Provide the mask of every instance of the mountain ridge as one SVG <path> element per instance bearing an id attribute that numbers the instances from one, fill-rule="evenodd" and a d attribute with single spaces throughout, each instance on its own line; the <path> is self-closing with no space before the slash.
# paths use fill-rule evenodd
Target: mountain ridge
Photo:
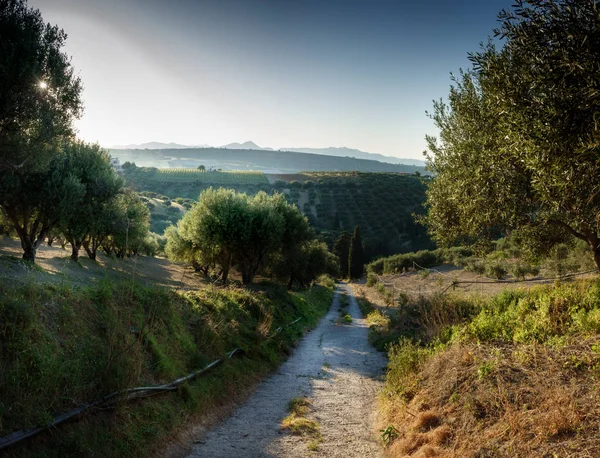
<path id="1" fill-rule="evenodd" d="M 242 143 L 236 142 L 217 147 L 222 149 L 245 150 L 268 151 L 307 153 L 339 157 L 350 157 L 358 159 L 374 160 L 391 164 L 413 165 L 422 167 L 425 166 L 425 161 L 417 159 L 407 158 L 401 158 L 363 151 L 357 149 L 345 147 L 325 147 L 321 148 L 303 147 L 283 147 L 276 149 L 268 147 L 262 147 L 252 141 L 249 140 Z M 147 142 L 138 145 L 134 144 L 122 146 L 116 146 L 110 147 L 107 149 L 124 150 L 132 150 L 141 149 L 156 150 L 179 149 L 214 148 L 206 144 L 198 145 L 186 145 L 174 143 Z"/>

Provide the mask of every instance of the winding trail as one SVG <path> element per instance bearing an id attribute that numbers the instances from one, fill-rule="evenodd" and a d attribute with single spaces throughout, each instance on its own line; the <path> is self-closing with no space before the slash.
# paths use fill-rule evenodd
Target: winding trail
<path id="1" fill-rule="evenodd" d="M 385 357 L 367 343 L 368 327 L 361 314 L 350 287 L 339 283 L 328 313 L 315 330 L 303 338 L 294 353 L 280 368 L 277 373 L 261 383 L 253 396 L 228 419 L 206 434 L 194 448 L 190 458 L 208 457 L 215 458 L 246 458 L 305 457 L 310 456 L 356 458 L 383 456 L 375 432 L 375 397 L 381 387 L 386 361 Z M 309 438 L 292 435 L 280 429 L 281 420 L 288 414 L 287 409 L 289 401 L 297 397 L 309 397 L 312 401 L 312 411 L 309 416 L 320 424 L 322 439 L 317 451 L 309 451 L 308 446 Z M 349 305 L 346 311 L 353 319 L 350 324 L 338 324 L 341 291 L 349 297 Z"/>

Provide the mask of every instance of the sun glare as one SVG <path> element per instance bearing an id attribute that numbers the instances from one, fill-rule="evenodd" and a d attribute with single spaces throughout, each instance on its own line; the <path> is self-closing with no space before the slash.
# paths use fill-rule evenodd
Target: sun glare
<path id="1" fill-rule="evenodd" d="M 42 81 L 39 84 L 39 88 L 44 90 L 47 89 L 48 86 L 46 82 Z"/>

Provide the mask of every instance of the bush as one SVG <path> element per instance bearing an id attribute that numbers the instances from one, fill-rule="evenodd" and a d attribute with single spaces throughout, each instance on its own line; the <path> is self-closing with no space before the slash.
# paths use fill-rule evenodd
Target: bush
<path id="1" fill-rule="evenodd" d="M 406 338 L 401 338 L 397 344 L 390 346 L 388 355 L 389 359 L 388 366 L 388 370 L 384 392 L 389 396 L 399 396 L 408 402 L 414 395 L 418 384 L 417 371 L 427 360 L 431 352 Z"/>
<path id="2" fill-rule="evenodd" d="M 486 267 L 484 263 L 478 258 L 477 258 L 471 257 L 473 258 L 468 258 L 464 261 L 466 262 L 465 269 L 467 271 L 476 273 L 480 275 L 484 274 L 486 270 Z"/>
<path id="3" fill-rule="evenodd" d="M 368 272 L 367 275 L 367 279 L 366 284 L 368 287 L 372 287 L 373 286 L 378 282 L 378 278 L 376 274 L 373 272 Z"/>
<path id="4" fill-rule="evenodd" d="M 508 272 L 506 266 L 506 264 L 500 261 L 490 261 L 486 263 L 485 270 L 486 276 L 500 280 L 504 278 Z"/>
<path id="5" fill-rule="evenodd" d="M 432 267 L 443 262 L 436 251 L 423 250 L 415 253 L 408 253 L 391 256 L 374 261 L 367 265 L 367 270 L 379 274 L 387 274 L 398 273 L 413 268 L 415 263 L 424 268 Z"/>

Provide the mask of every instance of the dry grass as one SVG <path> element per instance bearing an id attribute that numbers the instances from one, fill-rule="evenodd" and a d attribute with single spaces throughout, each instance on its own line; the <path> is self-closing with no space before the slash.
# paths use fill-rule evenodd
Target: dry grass
<path id="1" fill-rule="evenodd" d="M 419 372 L 419 385 L 414 397 L 406 404 L 400 399 L 386 399 L 382 404 L 384 426 L 392 424 L 399 430 L 398 437 L 385 452 L 391 457 L 518 457 L 522 456 L 541 457 L 549 456 L 586 457 L 600 456 L 600 393 L 598 387 L 600 372 L 600 355 L 595 338 L 577 342 L 573 340 L 560 347 L 536 345 L 508 345 L 496 346 L 454 345 L 430 358 Z"/>
<path id="2" fill-rule="evenodd" d="M 307 446 L 310 451 L 317 451 L 322 440 L 319 423 L 315 420 L 307 417 L 311 410 L 311 400 L 307 398 L 295 398 L 290 401 L 288 407 L 289 415 L 282 419 L 281 428 L 287 430 L 292 434 L 309 438 L 310 440 Z"/>

